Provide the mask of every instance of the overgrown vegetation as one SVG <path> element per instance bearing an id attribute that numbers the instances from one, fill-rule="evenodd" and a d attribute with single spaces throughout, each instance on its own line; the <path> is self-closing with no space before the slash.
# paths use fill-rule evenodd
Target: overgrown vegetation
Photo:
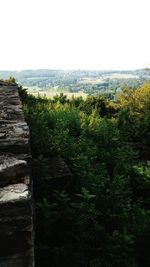
<path id="1" fill-rule="evenodd" d="M 36 267 L 58 267 L 62 266 L 69 267 L 148 267 L 150 263 L 150 255 L 149 251 L 150 243 L 150 165 L 148 161 L 150 157 L 149 149 L 150 141 L 150 82 L 137 89 L 126 89 L 119 97 L 117 103 L 113 103 L 100 96 L 96 97 L 90 96 L 85 100 L 81 98 L 73 98 L 69 100 L 62 94 L 52 100 L 45 98 L 36 98 L 21 90 L 21 95 L 23 100 L 26 119 L 30 128 L 31 138 L 31 146 L 33 158 L 33 167 L 34 191 L 36 210 L 36 236 L 35 240 L 36 250 Z M 73 185 L 64 191 L 54 191 L 53 194 L 49 192 L 44 182 L 47 165 L 50 158 L 59 156 L 65 160 L 73 175 Z"/>

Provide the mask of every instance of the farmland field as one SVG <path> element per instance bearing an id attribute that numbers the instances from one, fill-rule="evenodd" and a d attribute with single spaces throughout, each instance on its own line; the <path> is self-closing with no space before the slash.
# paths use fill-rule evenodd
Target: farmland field
<path id="1" fill-rule="evenodd" d="M 49 98 L 53 98 L 55 96 L 61 94 L 59 93 L 64 93 L 62 94 L 67 95 L 67 98 L 70 98 L 74 96 L 75 97 L 83 97 L 84 99 L 86 98 L 88 94 L 85 93 L 81 91 L 77 92 L 69 92 L 61 91 L 63 92 L 58 91 L 58 92 L 51 91 L 37 90 L 33 90 L 32 88 L 32 91 L 29 87 L 28 91 L 29 93 L 34 95 L 35 96 L 45 96 Z"/>

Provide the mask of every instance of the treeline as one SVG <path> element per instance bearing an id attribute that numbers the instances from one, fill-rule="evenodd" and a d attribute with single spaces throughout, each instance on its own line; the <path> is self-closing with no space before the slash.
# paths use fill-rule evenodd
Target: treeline
<path id="1" fill-rule="evenodd" d="M 32 172 L 34 183 L 35 209 L 36 213 L 35 226 L 35 254 L 37 267 L 58 267 L 62 266 L 69 267 L 146 267 L 150 266 L 150 255 L 149 251 L 150 243 L 150 167 L 149 163 L 150 157 L 150 82 L 137 89 L 125 89 L 118 97 L 116 104 L 100 96 L 90 96 L 85 100 L 78 98 L 67 99 L 65 95 L 61 94 L 53 99 L 41 98 L 36 98 L 21 89 L 20 94 L 23 100 L 26 119 L 30 128 L 31 147 L 33 159 L 32 166 Z M 45 181 L 49 160 L 60 155 L 69 167 L 73 175 L 72 185 L 64 190 L 49 192 Z"/>

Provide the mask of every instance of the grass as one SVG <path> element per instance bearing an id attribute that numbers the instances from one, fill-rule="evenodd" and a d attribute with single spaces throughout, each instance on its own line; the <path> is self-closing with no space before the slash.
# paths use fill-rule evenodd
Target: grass
<path id="1" fill-rule="evenodd" d="M 61 94 L 59 93 L 64 93 L 62 94 L 67 95 L 67 98 L 70 98 L 74 96 L 75 97 L 83 97 L 85 99 L 87 96 L 87 94 L 82 91 L 78 92 L 65 92 L 61 91 L 63 92 L 57 91 L 59 92 L 55 91 L 57 92 L 40 90 L 38 92 L 37 88 L 36 90 L 28 88 L 29 93 L 34 95 L 35 96 L 45 96 L 49 98 L 53 98 L 55 96 Z"/>

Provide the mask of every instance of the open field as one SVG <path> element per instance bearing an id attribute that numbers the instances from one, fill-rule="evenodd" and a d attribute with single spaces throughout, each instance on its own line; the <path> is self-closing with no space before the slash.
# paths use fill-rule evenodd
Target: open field
<path id="1" fill-rule="evenodd" d="M 94 84 L 92 85 L 96 84 L 104 82 L 103 81 L 103 79 L 101 78 L 84 78 L 80 80 L 79 83 L 82 84 Z"/>
<path id="2" fill-rule="evenodd" d="M 113 79 L 136 79 L 139 77 L 137 75 L 131 74 L 117 73 L 118 74 L 113 74 L 106 76 L 106 78 Z"/>
<path id="3" fill-rule="evenodd" d="M 38 92 L 34 90 L 29 90 L 27 91 L 35 96 L 45 96 L 49 98 L 53 98 L 55 96 L 60 94 L 61 92 L 57 92 L 43 91 L 38 91 Z M 74 93 L 68 92 L 62 92 L 64 95 L 67 95 L 68 98 L 70 98 L 74 96 L 75 97 L 83 97 L 85 99 L 87 96 L 87 94 L 81 91 L 81 92 Z"/>
<path id="4" fill-rule="evenodd" d="M 97 78 L 93 78 L 91 77 L 83 78 L 78 82 L 81 84 L 94 84 L 92 85 L 99 84 L 105 82 L 106 79 L 111 79 L 109 80 L 113 79 L 111 80 L 116 79 L 137 79 L 138 77 L 137 75 L 129 74 L 119 73 L 115 73 L 117 74 L 113 74 L 105 75 L 105 77 Z"/>

